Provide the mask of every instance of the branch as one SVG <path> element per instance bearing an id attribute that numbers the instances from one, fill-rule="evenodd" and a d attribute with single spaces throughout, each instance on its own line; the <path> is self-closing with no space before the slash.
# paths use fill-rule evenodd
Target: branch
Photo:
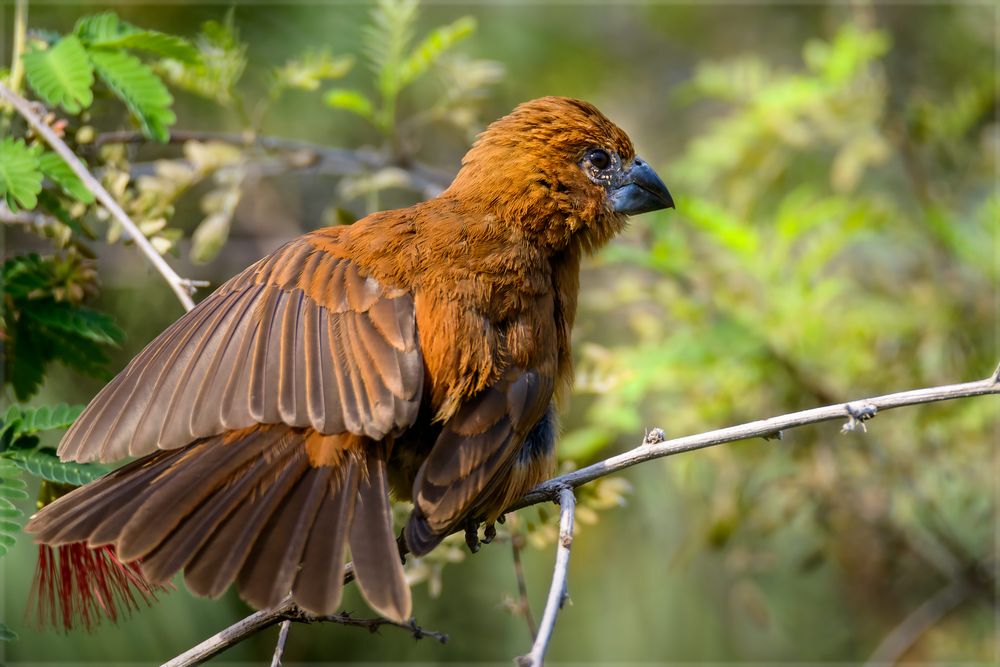
<path id="1" fill-rule="evenodd" d="M 520 667 L 543 667 L 544 658 L 555 624 L 557 614 L 562 608 L 568 597 L 567 588 L 567 581 L 570 553 L 573 537 L 576 500 L 571 488 L 563 487 L 559 492 L 560 516 L 560 530 L 554 571 L 546 604 L 536 638 L 529 653 L 518 657 L 515 663 Z"/>
<path id="2" fill-rule="evenodd" d="M 281 667 L 286 643 L 289 632 L 290 631 L 291 621 L 286 619 L 281 623 L 278 638 L 272 660 L 271 667 Z"/>
<path id="3" fill-rule="evenodd" d="M 595 464 L 542 483 L 508 508 L 508 512 L 548 501 L 559 500 L 571 489 L 643 462 L 721 444 L 758 437 L 779 437 L 784 430 L 832 420 L 847 419 L 845 428 L 852 429 L 860 428 L 879 411 L 926 403 L 1000 393 L 1000 365 L 990 377 L 979 381 L 907 391 L 802 411 L 690 436 L 665 441 L 662 429 L 653 429 L 638 447 Z M 289 600 L 273 610 L 257 612 L 238 622 L 166 664 L 175 667 L 207 659 L 260 631 L 287 618 L 298 620 L 290 615 L 295 607 Z M 350 563 L 345 570 L 345 582 L 354 578 Z M 401 556 L 408 552 L 402 537 L 398 542 Z"/>
<path id="4" fill-rule="evenodd" d="M 187 667 L 202 663 L 255 634 L 279 622 L 291 622 L 308 623 L 327 622 L 347 626 L 364 627 L 374 634 L 383 626 L 394 626 L 408 631 L 417 639 L 431 637 L 442 643 L 447 643 L 448 636 L 439 632 L 423 629 L 414 622 L 400 623 L 381 618 L 366 619 L 353 617 L 347 612 L 339 614 L 318 617 L 310 615 L 297 608 L 289 596 L 275 609 L 254 613 L 182 654 L 165 663 L 160 667 Z M 277 648 L 274 658 L 280 658 Z"/>
<path id="5" fill-rule="evenodd" d="M 451 175 L 415 162 L 396 164 L 383 155 L 374 151 L 354 150 L 325 146 L 309 142 L 287 139 L 279 137 L 206 131 L 175 130 L 170 132 L 169 143 L 182 144 L 188 141 L 208 142 L 213 141 L 245 147 L 256 147 L 264 150 L 294 154 L 289 166 L 340 175 L 354 175 L 395 166 L 406 174 L 410 187 L 426 198 L 432 198 L 438 195 L 450 184 Z M 93 146 L 99 149 L 102 145 L 121 143 L 135 144 L 149 142 L 148 138 L 139 132 L 132 131 L 105 132 L 96 137 Z"/>
<path id="6" fill-rule="evenodd" d="M 115 200 L 66 144 L 33 110 L 30 102 L 0 83 L 0 97 L 8 102 L 67 164 L 104 207 L 122 226 L 127 234 L 167 282 L 185 309 L 189 311 L 195 306 L 191 296 L 194 290 L 194 283 L 177 275 Z"/>
<path id="7" fill-rule="evenodd" d="M 906 391 L 806 410 L 694 435 L 665 440 L 662 430 L 654 429 L 638 447 L 573 472 L 552 479 L 539 485 L 510 507 L 507 512 L 557 498 L 560 488 L 567 486 L 574 488 L 646 461 L 726 443 L 760 437 L 767 438 L 780 438 L 784 430 L 833 420 L 848 419 L 842 430 L 865 429 L 864 424 L 878 412 L 901 407 L 975 396 L 1000 393 L 1000 366 L 991 377 L 978 381 Z"/>
<path id="8" fill-rule="evenodd" d="M 519 531 L 514 531 L 511 536 L 512 554 L 514 568 L 518 591 L 518 597 L 517 610 L 525 619 L 532 641 L 537 638 L 537 628 L 531 610 L 523 568 L 521 554 L 525 541 L 523 534 Z"/>
<path id="9" fill-rule="evenodd" d="M 966 581 L 958 580 L 947 585 L 913 611 L 882 640 L 865 665 L 873 667 L 897 664 L 907 651 L 929 630 L 949 613 L 971 596 L 973 590 Z"/>

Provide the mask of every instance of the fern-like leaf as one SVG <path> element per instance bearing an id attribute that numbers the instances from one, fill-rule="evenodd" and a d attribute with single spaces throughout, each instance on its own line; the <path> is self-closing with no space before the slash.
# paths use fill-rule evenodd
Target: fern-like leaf
<path id="1" fill-rule="evenodd" d="M 226 106 L 233 102 L 235 87 L 242 76 L 247 64 L 247 45 L 240 41 L 234 22 L 232 7 L 223 22 L 209 21 L 202 24 L 201 32 L 196 41 L 199 54 L 198 63 L 192 64 L 173 59 L 166 59 L 157 64 L 157 71 L 173 85 Z"/>
<path id="2" fill-rule="evenodd" d="M 170 107 L 173 99 L 164 84 L 154 72 L 137 58 L 124 52 L 93 49 L 90 53 L 93 63 L 99 77 L 126 105 L 139 122 L 144 133 L 149 137 L 165 143 L 169 137 L 169 126 L 177 119 Z"/>
<path id="3" fill-rule="evenodd" d="M 16 542 L 16 537 L 20 532 L 21 528 L 19 520 L 23 514 L 14 504 L 14 500 L 27 500 L 29 496 L 26 490 L 27 485 L 20 477 L 22 471 L 5 457 L 0 457 L 0 556 L 4 555 Z"/>
<path id="4" fill-rule="evenodd" d="M 471 35 L 476 30 L 476 20 L 472 17 L 467 16 L 458 19 L 450 24 L 436 28 L 423 39 L 406 59 L 399 65 L 399 85 L 400 89 L 408 85 L 425 73 L 445 53 L 457 44 Z"/>
<path id="5" fill-rule="evenodd" d="M 142 51 L 188 63 L 197 63 L 200 58 L 197 49 L 188 41 L 180 37 L 151 30 L 145 30 L 120 19 L 112 11 L 80 18 L 73 31 L 86 46 L 109 49 L 126 49 Z"/>
<path id="6" fill-rule="evenodd" d="M 124 339 L 124 332 L 118 327 L 110 316 L 92 309 L 52 300 L 40 300 L 24 310 L 24 315 L 50 328 L 60 330 L 104 345 L 119 345 Z"/>
<path id="7" fill-rule="evenodd" d="M 70 35 L 59 40 L 56 45 L 48 49 L 32 51 L 23 55 L 22 60 L 26 77 L 32 89 L 50 105 L 61 106 L 68 112 L 74 114 L 90 106 L 93 100 L 92 88 L 94 81 L 94 72 L 86 51 L 77 36 Z"/>
<path id="8" fill-rule="evenodd" d="M 57 154 L 47 150 L 39 156 L 38 161 L 42 173 L 54 182 L 68 195 L 79 201 L 89 204 L 94 202 L 94 195 L 83 183 L 67 163 Z"/>
<path id="9" fill-rule="evenodd" d="M 365 51 L 378 81 L 378 85 L 383 98 L 389 100 L 397 95 L 401 87 L 399 80 L 401 64 L 412 40 L 417 16 L 418 0 L 378 0 L 371 14 L 371 24 L 363 29 Z"/>
<path id="10" fill-rule="evenodd" d="M 37 205 L 37 197 L 42 185 L 42 174 L 39 168 L 39 162 L 33 151 L 26 146 L 23 140 L 15 140 L 9 137 L 0 140 L 0 196 L 4 197 L 9 208 L 16 212 L 20 207 L 31 209 Z"/>
<path id="11" fill-rule="evenodd" d="M 64 403 L 51 406 L 25 407 L 14 405 L 9 406 L 2 418 L 3 422 L 0 426 L 0 431 L 11 432 L 12 437 L 16 438 L 22 435 L 38 433 L 43 431 L 68 428 L 83 411 L 84 405 L 69 405 Z"/>
<path id="12" fill-rule="evenodd" d="M 50 482 L 81 486 L 102 477 L 110 471 L 110 467 L 94 464 L 87 464 L 68 461 L 61 461 L 51 449 L 33 449 L 31 450 L 13 450 L 4 455 L 11 463 L 35 476 Z"/>

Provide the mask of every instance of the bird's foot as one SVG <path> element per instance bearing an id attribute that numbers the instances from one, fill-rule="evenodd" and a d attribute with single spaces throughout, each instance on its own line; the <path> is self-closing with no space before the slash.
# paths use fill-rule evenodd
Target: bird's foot
<path id="1" fill-rule="evenodd" d="M 489 544 L 496 538 L 497 532 L 495 524 L 491 522 L 485 526 L 484 531 L 484 535 L 482 539 L 482 544 Z"/>
<path id="2" fill-rule="evenodd" d="M 481 543 L 478 536 L 478 522 L 471 518 L 465 525 L 465 537 L 466 543 L 471 553 L 477 553 L 481 547 Z"/>

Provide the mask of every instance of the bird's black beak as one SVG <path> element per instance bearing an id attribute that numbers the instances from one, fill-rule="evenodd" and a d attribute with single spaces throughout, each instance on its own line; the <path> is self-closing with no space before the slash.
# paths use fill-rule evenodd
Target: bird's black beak
<path id="1" fill-rule="evenodd" d="M 656 173 L 647 163 L 637 156 L 624 174 L 622 180 L 610 189 L 608 196 L 612 208 L 617 214 L 634 215 L 667 208 L 674 208 L 674 202 L 666 186 Z"/>

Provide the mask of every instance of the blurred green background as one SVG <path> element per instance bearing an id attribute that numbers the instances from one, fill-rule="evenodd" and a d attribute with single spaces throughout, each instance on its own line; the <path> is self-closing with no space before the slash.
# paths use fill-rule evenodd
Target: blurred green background
<path id="1" fill-rule="evenodd" d="M 575 343 L 578 388 L 564 410 L 562 455 L 568 466 L 586 464 L 639 444 L 645 429 L 659 425 L 672 437 L 866 395 L 985 378 L 997 364 L 998 224 L 998 14 L 995 4 L 803 4 L 799 5 L 496 3 L 425 3 L 415 21 L 416 36 L 465 16 L 476 19 L 476 31 L 453 49 L 461 58 L 415 82 L 400 98 L 389 143 L 398 155 L 451 175 L 477 129 L 522 101 L 550 94 L 587 98 L 625 129 L 672 190 L 678 210 L 644 215 L 586 266 Z M 570 570 L 570 605 L 561 613 L 549 654 L 551 663 L 863 663 L 872 658 L 941 664 L 995 664 L 997 653 L 997 402 L 981 398 L 893 411 L 870 421 L 867 433 L 840 434 L 836 422 L 787 432 L 783 440 L 738 443 L 645 464 L 582 496 L 581 520 Z M 240 132 L 255 122 L 261 134 L 351 149 L 386 146 L 386 134 L 357 114 L 324 103 L 324 89 L 374 90 L 364 51 L 371 6 L 362 3 L 254 4 L 235 3 L 232 19 L 249 59 L 239 89 L 250 111 L 174 88 L 177 129 Z M 445 646 L 388 627 L 378 635 L 332 625 L 292 627 L 286 662 L 508 663 L 531 645 L 527 625 L 517 612 L 509 530 L 528 536 L 523 556 L 530 603 L 539 616 L 551 574 L 554 510 L 525 510 L 499 541 L 469 558 L 455 545 L 416 567 L 415 617 L 422 626 L 450 634 Z M 242 172 L 238 204 L 213 238 L 222 251 L 191 256 L 191 234 L 206 218 L 204 185 L 179 198 L 169 225 L 185 231 L 172 262 L 181 274 L 218 283 L 289 238 L 315 227 L 421 198 L 391 170 L 346 179 L 287 160 Z M 34 629 L 22 619 L 36 551 L 24 536 L 3 560 L 3 621 L 21 636 L 0 646 L 7 663 L 153 663 L 169 658 L 249 613 L 232 591 L 219 601 L 195 599 L 182 587 L 118 625 L 65 635 Z M 114 355 L 115 371 L 182 312 L 172 294 L 130 246 L 97 244 L 102 308 L 115 315 L 128 340 Z M 230 4 L 30 3 L 29 27 L 67 33 L 79 16 L 111 7 L 131 23 L 193 38 L 205 21 L 224 22 Z M 283 91 L 265 115 L 253 116 L 275 69 L 309 49 L 358 59 L 343 78 L 316 91 Z M 103 383 L 54 366 L 38 402 L 85 403 Z M 219 662 L 267 664 L 278 632 L 272 628 L 219 657 Z M 181 155 L 179 147 L 133 146 L 122 152 L 133 168 Z M 5 256 L 47 246 L 40 239 L 12 228 L 6 233 Z M 96 108 L 90 121 L 99 131 L 124 127 L 120 107 Z M 0 53 L 9 54 L 13 5 L 0 4 Z M 458 88 L 470 95 L 438 115 L 424 113 Z M 364 602 L 351 590 L 344 607 L 365 616 Z"/>

